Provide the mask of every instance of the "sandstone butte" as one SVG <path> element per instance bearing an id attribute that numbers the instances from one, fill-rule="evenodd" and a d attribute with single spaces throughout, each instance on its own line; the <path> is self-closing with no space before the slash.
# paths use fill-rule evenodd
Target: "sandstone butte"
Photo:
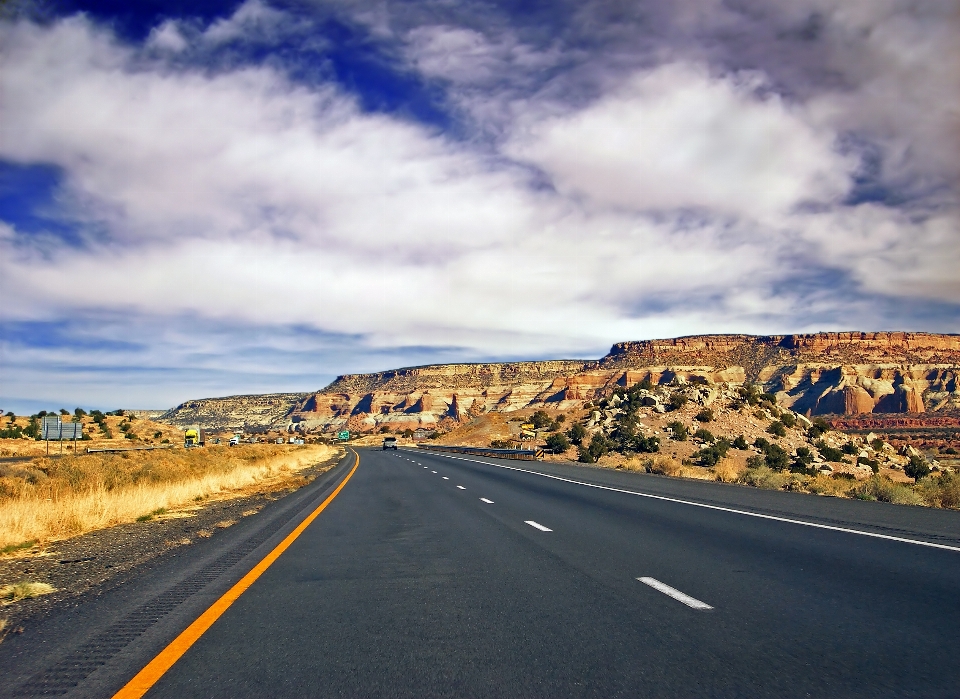
<path id="1" fill-rule="evenodd" d="M 960 335 L 901 332 L 834 332 L 778 336 L 709 335 L 617 343 L 600 360 L 563 360 L 421 366 L 375 373 L 340 376 L 324 389 L 312 393 L 239 396 L 188 401 L 162 415 L 162 420 L 181 425 L 198 423 L 209 427 L 311 431 L 371 431 L 385 425 L 395 429 L 455 423 L 489 412 L 508 412 L 536 406 L 568 411 L 607 394 L 617 386 L 629 386 L 648 378 L 656 384 L 699 376 L 711 383 L 740 384 L 751 381 L 777 396 L 779 404 L 805 415 L 865 416 L 878 415 L 960 414 Z"/>

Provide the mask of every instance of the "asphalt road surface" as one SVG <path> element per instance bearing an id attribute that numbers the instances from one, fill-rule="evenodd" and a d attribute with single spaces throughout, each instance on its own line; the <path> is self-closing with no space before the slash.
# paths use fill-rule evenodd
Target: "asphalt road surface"
<path id="1" fill-rule="evenodd" d="M 960 697 L 960 514 L 565 466 L 400 450 L 360 450 L 360 464 L 339 493 L 266 570 L 148 690 L 146 697 L 731 697 Z M 4 696 L 34 696 L 56 687 L 56 678 L 67 674 L 63 696 L 112 696 L 341 483 L 354 464 L 352 456 L 326 479 L 285 500 L 286 504 L 222 544 L 240 551 L 180 598 L 154 612 L 150 623 L 117 648 L 107 647 L 103 629 L 124 628 L 148 601 L 181 588 L 213 565 L 207 560 L 178 559 L 88 605 L 51 619 L 35 632 L 0 644 L 0 669 L 9 679 Z"/>

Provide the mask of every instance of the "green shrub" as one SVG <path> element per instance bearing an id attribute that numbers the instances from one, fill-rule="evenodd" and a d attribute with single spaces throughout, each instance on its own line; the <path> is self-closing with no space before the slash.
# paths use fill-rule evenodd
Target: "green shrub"
<path id="1" fill-rule="evenodd" d="M 876 438 L 870 442 L 871 447 L 876 451 L 881 451 L 885 443 L 881 438 Z"/>
<path id="2" fill-rule="evenodd" d="M 642 453 L 657 453 L 660 449 L 660 441 L 658 437 L 654 436 L 644 437 L 643 435 L 639 435 L 634 438 L 633 444 L 635 451 Z"/>
<path id="3" fill-rule="evenodd" d="M 960 509 L 960 475 L 942 471 L 939 476 L 930 475 L 922 479 L 917 488 L 918 492 L 925 501 L 932 506 L 937 507 L 955 509 Z"/>
<path id="4" fill-rule="evenodd" d="M 669 406 L 671 410 L 677 410 L 683 407 L 687 404 L 689 399 L 684 395 L 680 393 L 674 393 L 671 397 L 669 402 Z"/>
<path id="5" fill-rule="evenodd" d="M 490 442 L 490 447 L 494 449 L 505 449 L 510 448 L 510 441 L 495 439 Z"/>
<path id="6" fill-rule="evenodd" d="M 904 473 L 908 476 L 918 481 L 931 473 L 930 465 L 921 457 L 916 455 L 912 455 L 908 464 L 904 465 Z"/>
<path id="7" fill-rule="evenodd" d="M 686 441 L 689 433 L 687 427 L 682 423 L 678 421 L 672 421 L 665 426 L 672 431 L 672 438 L 676 441 Z"/>
<path id="8" fill-rule="evenodd" d="M 776 472 L 765 466 L 762 466 L 749 468 L 739 477 L 738 482 L 760 488 L 769 489 L 781 489 L 791 480 L 788 475 Z"/>
<path id="9" fill-rule="evenodd" d="M 827 445 L 822 439 L 814 444 L 824 459 L 830 462 L 843 462 L 843 451 Z"/>
<path id="10" fill-rule="evenodd" d="M 847 442 L 842 445 L 841 450 L 844 454 L 850 455 L 854 455 L 858 454 L 859 450 L 857 446 L 852 442 Z"/>
<path id="11" fill-rule="evenodd" d="M 579 446 L 581 445 L 587 434 L 586 430 L 580 423 L 574 423 L 567 432 L 567 436 L 570 440 L 572 444 Z"/>
<path id="12" fill-rule="evenodd" d="M 808 429 L 807 434 L 811 439 L 815 439 L 830 431 L 830 427 L 823 418 L 814 418 L 812 426 Z"/>
<path id="13" fill-rule="evenodd" d="M 749 446 L 746 441 L 743 435 L 738 435 L 733 441 L 731 445 L 734 448 L 738 450 L 745 450 L 749 448 Z"/>
<path id="14" fill-rule="evenodd" d="M 764 453 L 764 459 L 767 466 L 774 470 L 781 471 L 788 467 L 790 463 L 790 456 L 783 448 L 775 444 L 771 444 Z"/>
<path id="15" fill-rule="evenodd" d="M 792 412 L 788 411 L 781 412 L 780 421 L 784 426 L 788 428 L 792 428 L 796 426 L 797 421 L 796 417 Z"/>
<path id="16" fill-rule="evenodd" d="M 768 427 L 766 431 L 778 437 L 786 437 L 786 428 L 781 421 L 773 421 Z"/>
<path id="17" fill-rule="evenodd" d="M 542 429 L 550 425 L 553 421 L 549 414 L 543 410 L 537 410 L 530 419 L 530 421 L 534 426 L 535 429 Z"/>
<path id="18" fill-rule="evenodd" d="M 708 467 L 715 466 L 721 459 L 725 457 L 729 448 L 729 444 L 726 440 L 722 439 L 715 443 L 702 448 L 694 455 L 701 465 Z"/>
<path id="19" fill-rule="evenodd" d="M 791 465 L 791 471 L 796 472 L 813 474 L 811 472 L 811 465 L 813 461 L 813 455 L 810 449 L 804 446 L 802 446 L 797 448 L 793 463 Z"/>
<path id="20" fill-rule="evenodd" d="M 587 449 L 590 455 L 593 457 L 594 461 L 598 460 L 610 451 L 611 445 L 605 436 L 601 432 L 597 432 L 592 437 Z"/>
<path id="21" fill-rule="evenodd" d="M 858 484 L 851 492 L 852 497 L 865 500 L 874 500 L 896 504 L 917 505 L 924 504 L 921 496 L 910 488 L 895 483 L 887 478 L 879 476 L 874 476 Z"/>
<path id="22" fill-rule="evenodd" d="M 545 441 L 546 443 L 546 447 L 557 453 L 564 453 L 570 448 L 571 444 L 568 438 L 564 435 L 560 433 L 555 433 L 548 436 Z"/>
<path id="23" fill-rule="evenodd" d="M 711 443 L 715 441 L 715 436 L 709 431 L 704 428 L 699 428 L 693 435 L 694 438 L 699 439 L 705 442 Z"/>
<path id="24" fill-rule="evenodd" d="M 694 419 L 700 422 L 710 422 L 714 420 L 714 414 L 713 409 L 705 408 L 696 414 Z"/>

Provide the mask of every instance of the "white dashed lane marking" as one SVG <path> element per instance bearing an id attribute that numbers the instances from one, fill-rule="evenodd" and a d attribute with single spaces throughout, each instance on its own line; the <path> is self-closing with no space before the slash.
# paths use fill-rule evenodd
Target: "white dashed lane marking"
<path id="1" fill-rule="evenodd" d="M 639 577 L 637 580 L 673 598 L 694 609 L 701 610 L 711 610 L 713 607 L 682 592 L 651 577 Z"/>
<path id="2" fill-rule="evenodd" d="M 488 504 L 494 504 L 494 501 L 490 500 L 486 498 L 480 498 L 481 501 Z"/>
<path id="3" fill-rule="evenodd" d="M 438 472 L 434 471 L 431 471 L 431 473 L 435 474 Z"/>
<path id="4" fill-rule="evenodd" d="M 542 525 L 534 521 L 530 520 L 529 521 L 525 521 L 525 523 L 541 531 L 545 532 L 549 532 L 553 531 L 553 530 Z"/>
<path id="5" fill-rule="evenodd" d="M 449 480 L 449 477 L 441 477 L 445 480 Z"/>
<path id="6" fill-rule="evenodd" d="M 457 485 L 459 486 L 455 486 L 459 489 L 465 490 L 465 487 L 463 486 Z"/>

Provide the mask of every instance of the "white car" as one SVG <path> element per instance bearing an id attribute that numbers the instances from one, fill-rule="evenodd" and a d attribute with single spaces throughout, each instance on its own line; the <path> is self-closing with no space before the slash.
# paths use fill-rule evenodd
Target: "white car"
<path id="1" fill-rule="evenodd" d="M 240 437 L 238 436 L 233 436 L 229 441 L 229 446 L 235 446 L 239 445 L 240 441 Z"/>

